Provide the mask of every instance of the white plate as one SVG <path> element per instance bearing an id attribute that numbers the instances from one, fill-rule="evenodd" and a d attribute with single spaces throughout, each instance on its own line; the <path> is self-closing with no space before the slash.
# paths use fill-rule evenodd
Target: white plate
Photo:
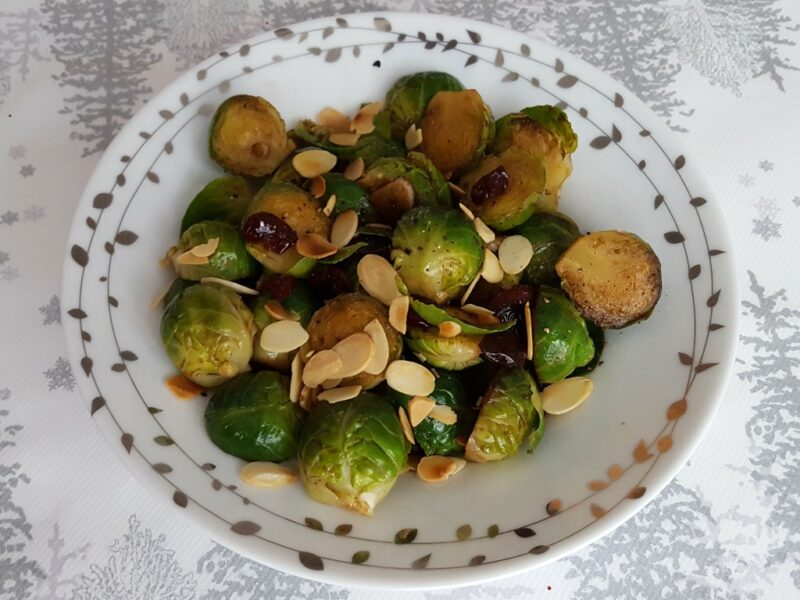
<path id="1" fill-rule="evenodd" d="M 264 33 L 191 69 L 150 101 L 128 124 L 109 147 L 87 185 L 72 225 L 64 267 L 63 299 L 65 329 L 75 372 L 94 419 L 121 458 L 152 492 L 216 540 L 260 562 L 302 576 L 344 585 L 413 588 L 472 584 L 538 566 L 569 553 L 611 531 L 643 507 L 670 481 L 696 446 L 722 398 L 734 352 L 738 303 L 729 236 L 699 166 L 682 150 L 664 124 L 630 92 L 576 57 L 513 32 L 478 22 L 436 15 L 385 13 L 322 19 Z M 310 501 L 300 485 L 271 491 L 247 488 L 237 477 L 242 462 L 217 450 L 203 431 L 204 399 L 181 403 L 164 388 L 164 379 L 175 371 L 159 345 L 159 312 L 147 308 L 172 277 L 157 261 L 176 239 L 183 210 L 195 193 L 221 171 L 207 156 L 209 118 L 221 100 L 237 92 L 262 95 L 276 105 L 289 124 L 328 105 L 353 112 L 361 102 L 380 99 L 398 76 L 421 70 L 445 70 L 480 92 L 498 116 L 532 104 L 564 102 L 580 140 L 572 176 L 564 186 L 561 207 L 587 231 L 610 228 L 634 231 L 651 244 L 663 263 L 664 293 L 653 315 L 646 322 L 609 335 L 602 366 L 593 374 L 595 393 L 578 411 L 549 419 L 545 439 L 533 455 L 522 453 L 500 464 L 472 465 L 447 484 L 430 485 L 404 475 L 371 519 Z M 395 533 L 407 527 L 418 531 L 413 543 L 395 544 Z M 550 516 L 546 507 L 557 498 L 562 510 Z M 333 533 L 340 524 L 353 526 L 348 536 Z M 316 519 L 325 530 L 308 527 L 305 519 Z M 363 565 L 352 560 L 369 554 Z"/>

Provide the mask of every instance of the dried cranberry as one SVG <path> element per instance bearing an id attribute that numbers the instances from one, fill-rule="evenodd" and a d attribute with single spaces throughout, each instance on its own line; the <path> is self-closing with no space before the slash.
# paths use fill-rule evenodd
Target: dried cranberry
<path id="1" fill-rule="evenodd" d="M 327 265 L 321 264 L 316 266 L 307 279 L 308 284 L 316 295 L 324 300 L 330 299 L 342 294 L 349 293 L 354 291 L 354 286 L 353 282 L 344 269 L 335 265 Z"/>
<path id="2" fill-rule="evenodd" d="M 267 250 L 281 255 L 291 248 L 297 242 L 297 235 L 293 229 L 281 219 L 275 215 L 267 212 L 257 212 L 247 218 L 242 228 L 242 233 L 245 241 L 252 244 L 260 244 Z"/>
<path id="3" fill-rule="evenodd" d="M 524 306 L 526 302 L 530 302 L 533 310 L 535 292 L 533 288 L 523 284 L 521 284 L 505 290 L 499 291 L 490 302 L 488 308 L 493 311 L 498 318 L 503 322 L 508 322 L 514 320 L 520 320 L 524 318 Z"/>
<path id="4" fill-rule="evenodd" d="M 503 367 L 507 367 L 511 368 L 524 366 L 526 358 L 526 350 L 525 345 L 520 337 L 514 331 L 508 331 L 497 333 L 484 336 L 480 342 L 481 354 L 482 358 L 489 363 Z"/>
<path id="5" fill-rule="evenodd" d="M 413 310 L 409 310 L 407 317 L 407 325 L 413 327 L 417 327 L 423 329 L 427 329 L 431 326 L 423 319 Z"/>
<path id="6" fill-rule="evenodd" d="M 507 191 L 510 181 L 509 175 L 505 168 L 501 165 L 480 178 L 472 187 L 470 191 L 470 198 L 475 205 L 480 205 L 492 199 L 502 195 Z"/>
<path id="7" fill-rule="evenodd" d="M 289 275 L 265 275 L 259 283 L 259 289 L 267 294 L 275 300 L 282 301 L 289 297 L 293 291 L 297 280 Z"/>

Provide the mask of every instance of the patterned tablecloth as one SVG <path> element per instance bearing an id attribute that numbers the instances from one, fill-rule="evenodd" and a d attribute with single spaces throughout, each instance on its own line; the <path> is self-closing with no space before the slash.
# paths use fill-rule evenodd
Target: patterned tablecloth
<path id="1" fill-rule="evenodd" d="M 800 598 L 800 214 L 800 2 L 793 0 L 354 0 L 1 0 L 0 15 L 0 598 L 179 599 L 253 598 L 327 600 L 361 599 L 616 598 Z M 108 450 L 77 391 L 61 331 L 59 299 L 61 264 L 68 225 L 85 181 L 111 137 L 151 95 L 196 61 L 261 29 L 323 15 L 389 8 L 452 13 L 493 22 L 554 42 L 603 69 L 639 95 L 676 131 L 707 172 L 735 236 L 742 296 L 740 344 L 728 394 L 711 430 L 679 477 L 641 513 L 611 535 L 571 557 L 525 575 L 466 590 L 411 594 L 336 588 L 288 576 L 242 558 L 189 527 L 150 496 Z"/>

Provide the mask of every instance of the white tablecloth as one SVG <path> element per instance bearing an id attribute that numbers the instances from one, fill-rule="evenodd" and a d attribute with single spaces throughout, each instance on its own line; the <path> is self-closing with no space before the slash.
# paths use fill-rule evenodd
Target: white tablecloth
<path id="1" fill-rule="evenodd" d="M 119 0 L 3 0 L 0 6 L 0 598 L 154 599 L 197 598 L 339 599 L 640 598 L 788 598 L 800 596 L 800 198 L 800 5 L 796 0 L 419 0 L 391 3 L 386 0 Z M 251 562 L 219 546 L 163 508 L 109 452 L 78 393 L 66 355 L 59 314 L 60 271 L 68 225 L 85 181 L 110 137 L 150 96 L 194 62 L 261 29 L 325 14 L 385 8 L 452 13 L 492 21 L 551 40 L 604 69 L 647 101 L 677 132 L 707 173 L 734 234 L 742 295 L 740 345 L 728 394 L 711 430 L 679 477 L 641 513 L 608 537 L 570 558 L 518 577 L 466 590 L 410 594 L 335 588 L 288 576 Z"/>

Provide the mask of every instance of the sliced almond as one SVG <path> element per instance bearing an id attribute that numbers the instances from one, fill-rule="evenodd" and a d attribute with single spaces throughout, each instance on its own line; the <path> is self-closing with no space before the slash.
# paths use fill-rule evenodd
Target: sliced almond
<path id="1" fill-rule="evenodd" d="M 412 396 L 427 396 L 434 391 L 435 383 L 435 378 L 432 372 L 424 366 L 414 362 L 403 360 L 395 360 L 388 365 L 386 372 L 386 381 L 389 386 L 397 391 Z"/>
<path id="2" fill-rule="evenodd" d="M 359 261 L 357 268 L 357 272 L 360 284 L 367 293 L 387 306 L 391 305 L 392 301 L 402 295 L 397 286 L 397 273 L 387 260 L 375 254 L 368 254 Z"/>
<path id="3" fill-rule="evenodd" d="M 455 468 L 451 475 L 454 475 L 458 473 L 466 466 L 467 462 L 465 459 L 458 457 L 450 457 L 453 459 Z"/>
<path id="4" fill-rule="evenodd" d="M 403 178 L 399 178 L 373 191 L 370 195 L 369 200 L 383 218 L 391 222 L 395 222 L 406 212 L 414 207 L 416 194 L 414 189 L 410 182 Z"/>
<path id="5" fill-rule="evenodd" d="M 332 389 L 338 387 L 342 380 L 341 378 L 333 378 L 322 382 L 321 387 L 325 390 Z"/>
<path id="6" fill-rule="evenodd" d="M 265 303 L 264 308 L 267 313 L 275 320 L 278 321 L 285 320 L 298 321 L 299 317 L 295 313 L 288 311 L 278 300 L 270 300 Z"/>
<path id="7" fill-rule="evenodd" d="M 337 157 L 331 153 L 327 151 L 319 149 L 313 149 L 300 152 L 293 157 L 292 164 L 296 171 L 302 176 L 309 179 L 328 172 L 336 166 Z"/>
<path id="8" fill-rule="evenodd" d="M 471 221 L 475 221 L 475 216 L 472 210 L 464 204 L 463 203 L 459 203 L 459 208 Z"/>
<path id="9" fill-rule="evenodd" d="M 407 296 L 399 296 L 392 301 L 389 308 L 389 322 L 391 326 L 401 334 L 405 334 L 407 330 L 407 321 L 410 303 L 410 298 Z"/>
<path id="10" fill-rule="evenodd" d="M 195 256 L 200 257 L 209 257 L 215 253 L 218 248 L 220 240 L 219 237 L 210 238 L 206 243 L 199 244 L 188 251 Z"/>
<path id="11" fill-rule="evenodd" d="M 503 240 L 498 249 L 498 258 L 501 266 L 506 273 L 513 275 L 520 273 L 527 267 L 533 257 L 533 248 L 531 242 L 523 236 L 519 235 L 512 235 Z"/>
<path id="12" fill-rule="evenodd" d="M 331 256 L 337 252 L 338 248 L 319 234 L 313 233 L 306 233 L 297 240 L 296 247 L 297 252 L 302 256 L 314 259 L 321 259 Z"/>
<path id="13" fill-rule="evenodd" d="M 358 227 L 358 214 L 353 210 L 347 210 L 338 215 L 331 227 L 330 240 L 332 244 L 338 248 L 342 248 L 348 244 L 354 237 Z"/>
<path id="14" fill-rule="evenodd" d="M 474 290 L 477 284 L 481 278 L 480 272 L 473 280 L 469 285 L 462 296 L 460 302 L 463 306 L 467 302 L 470 296 Z"/>
<path id="15" fill-rule="evenodd" d="M 332 213 L 335 207 L 337 199 L 335 194 L 331 194 L 326 203 L 322 211 L 325 216 L 330 216 Z"/>
<path id="16" fill-rule="evenodd" d="M 445 481 L 464 468 L 465 460 L 454 457 L 433 455 L 424 457 L 419 461 L 416 471 L 418 477 L 422 480 L 428 483 L 437 483 Z"/>
<path id="17" fill-rule="evenodd" d="M 481 272 L 481 277 L 490 283 L 499 283 L 504 278 L 504 273 L 501 267 L 498 259 L 496 255 L 488 249 L 484 247 L 484 260 Z"/>
<path id="18" fill-rule="evenodd" d="M 360 393 L 363 387 L 359 385 L 354 385 L 352 386 L 339 387 L 323 391 L 316 396 L 319 401 L 325 401 L 331 403 L 336 403 L 348 400 L 357 397 Z"/>
<path id="19" fill-rule="evenodd" d="M 302 386 L 302 361 L 299 351 L 294 356 L 291 363 L 291 375 L 289 389 L 289 397 L 291 402 L 296 403 L 299 401 L 300 393 Z"/>
<path id="20" fill-rule="evenodd" d="M 185 265 L 204 265 L 209 263 L 209 258 L 205 256 L 197 256 L 189 250 L 178 255 L 174 259 L 176 264 Z"/>
<path id="21" fill-rule="evenodd" d="M 375 351 L 375 347 L 370 335 L 364 332 L 357 332 L 348 336 L 333 346 L 332 350 L 340 356 L 342 364 L 339 370 L 335 375 L 336 377 L 345 378 L 354 376 L 362 372 L 369 363 L 373 356 Z"/>
<path id="22" fill-rule="evenodd" d="M 469 313 L 475 317 L 479 324 L 484 325 L 497 325 L 500 321 L 490 309 L 473 304 L 466 304 L 461 307 L 463 311 Z"/>
<path id="23" fill-rule="evenodd" d="M 405 138 L 404 139 L 407 150 L 412 150 L 417 147 L 422 143 L 423 139 L 423 133 L 421 129 L 417 129 L 416 125 L 412 123 L 409 127 L 405 134 Z"/>
<path id="24" fill-rule="evenodd" d="M 235 282 L 215 277 L 203 277 L 200 281 L 201 284 L 206 284 L 217 285 L 228 288 L 242 295 L 259 295 L 258 291 L 254 289 Z"/>
<path id="25" fill-rule="evenodd" d="M 493 230 L 492 230 L 479 218 L 475 218 L 474 224 L 476 231 L 483 241 L 484 243 L 488 244 L 494 241 L 496 236 Z"/>
<path id="26" fill-rule="evenodd" d="M 286 467 L 270 462 L 253 462 L 245 465 L 240 471 L 240 477 L 246 484 L 257 487 L 266 488 L 275 488 L 285 486 L 294 483 L 297 478 L 296 472 Z"/>
<path id="27" fill-rule="evenodd" d="M 456 184 L 448 180 L 448 186 L 451 192 L 452 192 L 457 196 L 462 197 L 466 196 L 466 191 L 462 188 Z"/>
<path id="28" fill-rule="evenodd" d="M 458 336 L 461 332 L 462 328 L 459 324 L 453 321 L 445 321 L 438 325 L 439 336 L 449 338 Z"/>
<path id="29" fill-rule="evenodd" d="M 363 329 L 372 339 L 374 346 L 374 352 L 372 357 L 364 369 L 364 372 L 373 375 L 382 373 L 385 369 L 387 365 L 389 356 L 389 345 L 385 330 L 380 321 L 376 317 Z"/>
<path id="30" fill-rule="evenodd" d="M 406 439 L 413 445 L 416 443 L 413 433 L 413 429 L 411 425 L 405 410 L 401 406 L 398 409 L 398 415 L 401 426 L 401 428 Z"/>
<path id="31" fill-rule="evenodd" d="M 350 162 L 344 171 L 344 177 L 349 180 L 354 181 L 360 178 L 363 174 L 365 170 L 365 163 L 362 157 L 358 157 Z"/>
<path id="32" fill-rule="evenodd" d="M 413 396 L 408 402 L 408 414 L 411 425 L 415 427 L 421 423 L 431 412 L 435 408 L 436 404 L 434 400 L 426 396 Z"/>
<path id="33" fill-rule="evenodd" d="M 374 118 L 380 111 L 383 105 L 383 103 L 379 101 L 368 104 L 361 108 L 353 119 L 351 127 L 352 130 L 361 135 L 370 133 L 375 130 L 374 122 Z"/>
<path id="34" fill-rule="evenodd" d="M 318 386 L 323 382 L 336 376 L 342 367 L 342 360 L 339 354 L 331 350 L 321 350 L 313 355 L 307 362 L 303 370 L 302 379 L 304 385 L 310 388 L 314 388 Z"/>
<path id="35" fill-rule="evenodd" d="M 359 138 L 359 133 L 354 133 L 348 132 L 346 133 L 336 133 L 330 134 L 329 139 L 330 143 L 334 144 L 338 146 L 347 147 L 352 147 L 356 145 Z"/>
<path id="36" fill-rule="evenodd" d="M 349 132 L 351 128 L 351 119 L 334 108 L 330 107 L 326 107 L 319 112 L 317 116 L 317 123 L 325 127 L 332 133 L 340 133 Z"/>
<path id="37" fill-rule="evenodd" d="M 588 398 L 593 389 L 593 383 L 591 379 L 587 377 L 571 377 L 550 385 L 546 387 L 542 393 L 542 400 L 544 411 L 550 414 L 558 415 L 566 413 L 576 408 Z"/>
<path id="38" fill-rule="evenodd" d="M 309 335 L 299 322 L 291 320 L 284 320 L 271 323 L 265 327 L 262 331 L 259 342 L 262 349 L 268 352 L 273 352 L 277 353 L 290 352 L 299 348 L 308 340 Z"/>
<path id="39" fill-rule="evenodd" d="M 429 414 L 430 417 L 446 425 L 454 425 L 457 421 L 457 415 L 451 407 L 444 405 L 436 405 Z"/>
<path id="40" fill-rule="evenodd" d="M 309 187 L 309 192 L 316 198 L 320 198 L 324 195 L 327 186 L 326 179 L 320 175 L 318 175 L 311 180 Z"/>
<path id="41" fill-rule="evenodd" d="M 531 311 L 530 302 L 526 302 L 524 309 L 524 314 L 526 333 L 526 339 L 527 343 L 526 348 L 526 358 L 529 360 L 533 360 L 534 343 L 532 314 Z"/>
<path id="42" fill-rule="evenodd" d="M 299 403 L 298 401 L 299 406 L 307 412 L 309 412 L 315 407 L 317 403 L 315 393 L 315 388 L 303 386 L 300 393 Z"/>
<path id="43" fill-rule="evenodd" d="M 168 378 L 165 382 L 166 387 L 178 398 L 182 400 L 188 400 L 193 398 L 200 394 L 205 389 L 181 374 L 177 374 Z"/>

